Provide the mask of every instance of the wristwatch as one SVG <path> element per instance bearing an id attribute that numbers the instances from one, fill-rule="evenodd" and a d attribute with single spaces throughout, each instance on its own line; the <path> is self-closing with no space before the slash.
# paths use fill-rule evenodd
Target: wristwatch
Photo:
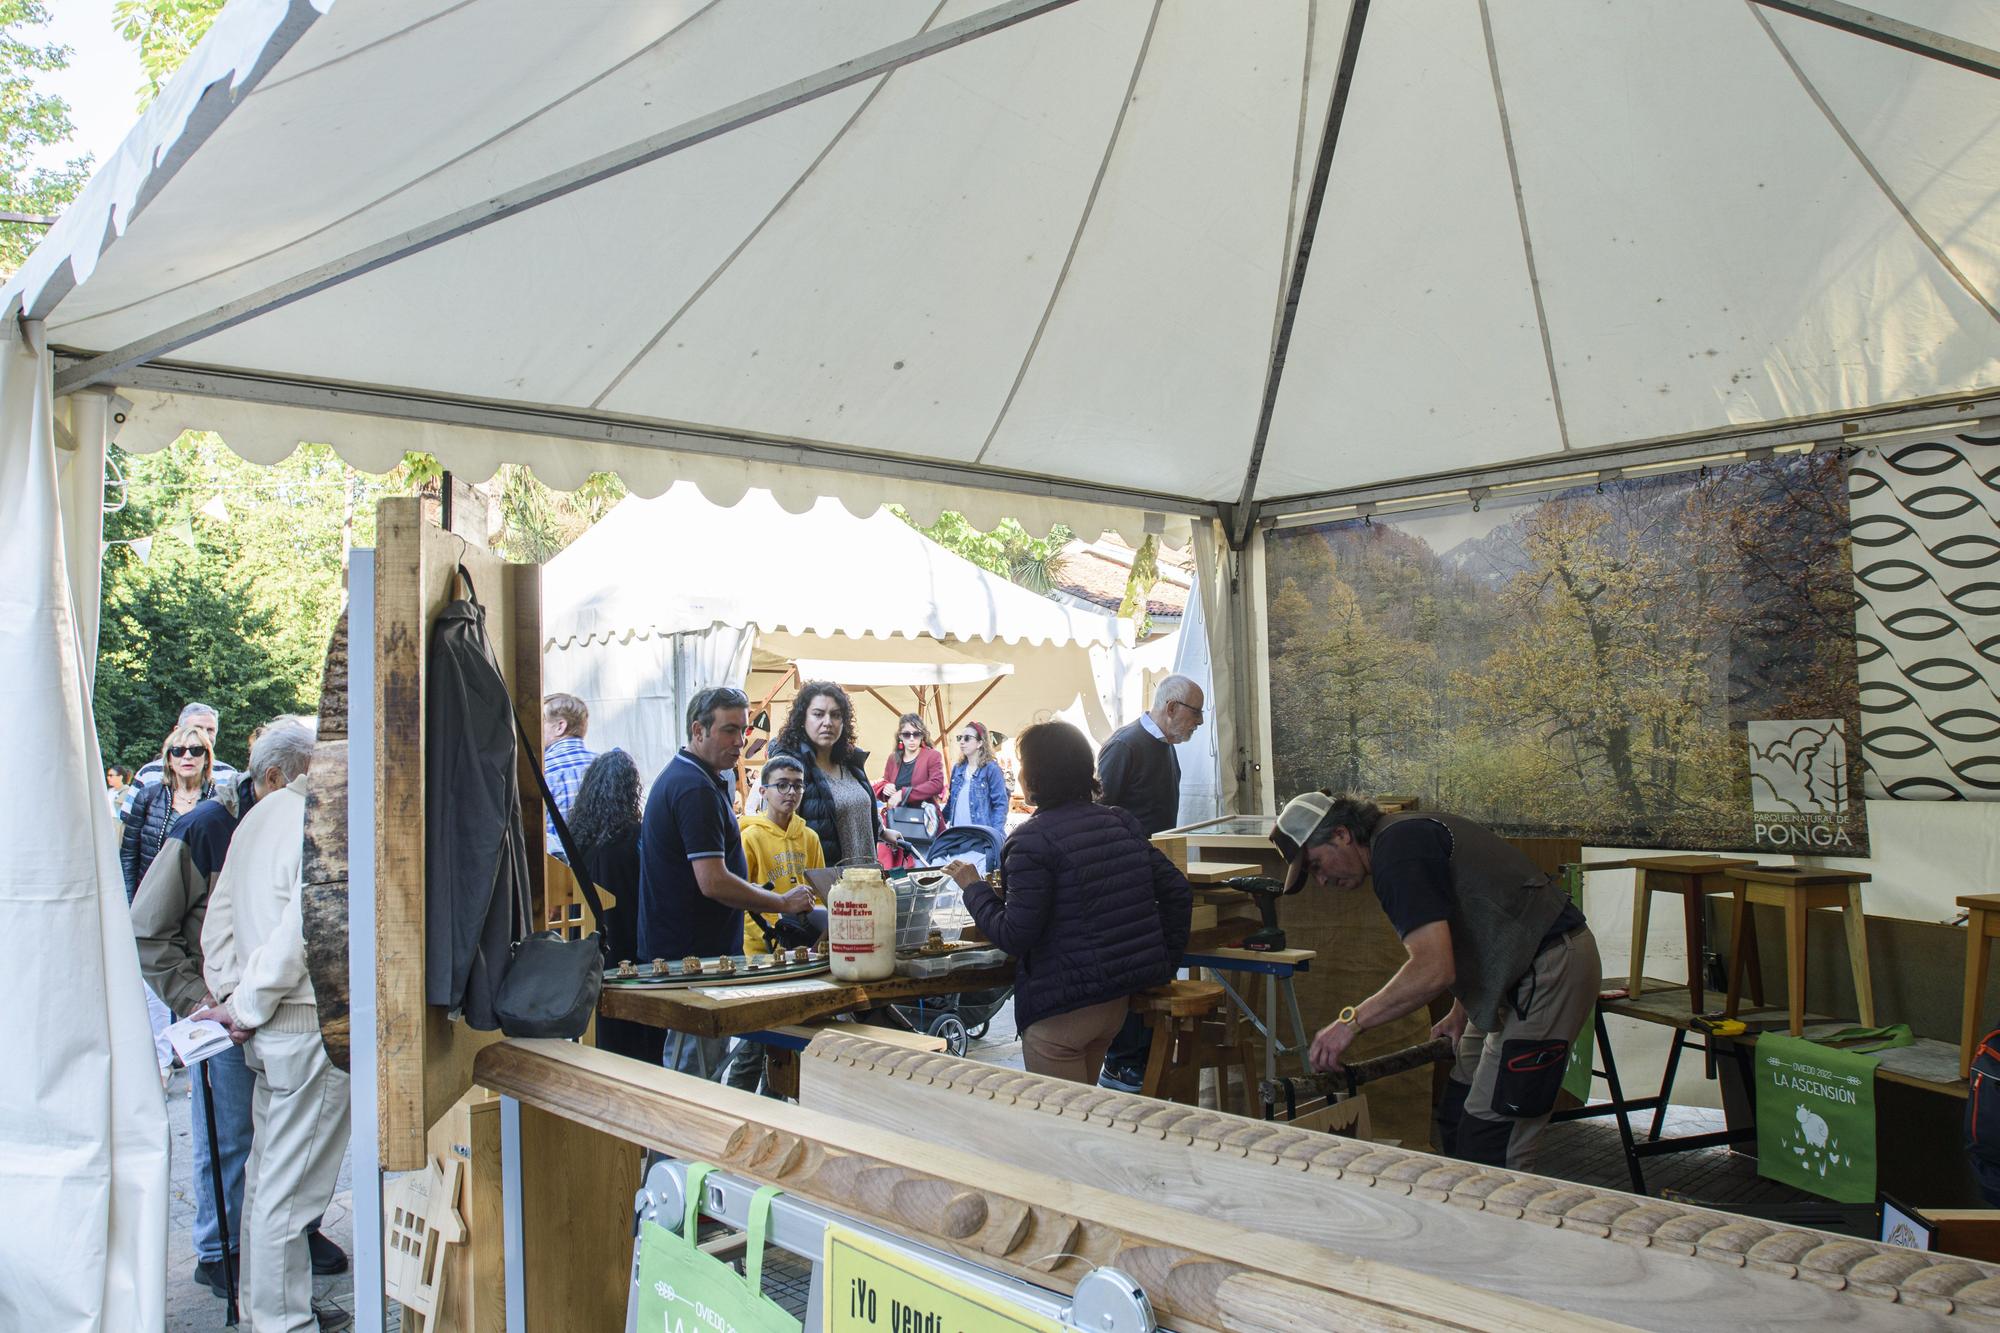
<path id="1" fill-rule="evenodd" d="M 1336 1018 L 1334 1023 L 1344 1023 L 1358 1031 L 1360 1030 L 1357 1020 L 1357 1010 L 1355 1006 L 1349 1005 L 1342 1008 Z"/>

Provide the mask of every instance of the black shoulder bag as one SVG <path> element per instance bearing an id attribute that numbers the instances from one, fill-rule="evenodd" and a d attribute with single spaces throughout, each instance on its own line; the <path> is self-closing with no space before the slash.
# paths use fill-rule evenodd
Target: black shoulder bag
<path id="1" fill-rule="evenodd" d="M 548 785 L 536 749 L 516 709 L 510 702 L 517 738 L 529 760 L 543 802 L 597 927 L 582 939 L 569 940 L 557 929 L 534 931 L 513 942 L 509 967 L 494 999 L 494 1011 L 504 1034 L 510 1037 L 575 1039 L 583 1034 L 598 1006 L 608 948 L 603 929 L 603 909 L 597 888 L 575 846 L 566 821 Z M 469 574 L 462 565 L 458 571 L 474 601 L 478 600 Z M 521 920 L 532 920 L 531 903 L 520 903 Z"/>

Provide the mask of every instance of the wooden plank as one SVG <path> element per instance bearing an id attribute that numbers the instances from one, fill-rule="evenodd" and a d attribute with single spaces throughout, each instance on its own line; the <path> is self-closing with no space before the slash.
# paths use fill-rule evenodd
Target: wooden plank
<path id="1" fill-rule="evenodd" d="M 598 1011 L 605 1016 L 708 1037 L 739 1035 L 884 1004 L 1011 985 L 1013 977 L 1012 963 L 1000 967 L 965 970 L 934 978 L 895 977 L 865 984 L 834 983 L 808 991 L 765 995 L 763 985 L 734 986 L 727 998 L 702 995 L 690 989 L 652 989 L 640 987 L 606 987 Z"/>
<path id="2" fill-rule="evenodd" d="M 343 609 L 332 631 L 323 667 L 322 690 L 312 768 L 308 773 L 301 880 L 301 922 L 306 944 L 306 958 L 324 1045 L 332 1063 L 344 1072 L 350 1068 L 350 1023 L 348 861 L 347 819 L 348 617 Z"/>
<path id="3" fill-rule="evenodd" d="M 1095 1266 L 1116 1265 L 1145 1288 L 1160 1323 L 1190 1333 L 1296 1333 L 1302 1329 L 1500 1329 L 1536 1333 L 1616 1326 L 1471 1287 L 1225 1221 L 918 1140 L 571 1044 L 552 1041 L 505 1041 L 480 1052 L 480 1083 L 596 1130 L 719 1166 L 805 1200 L 1039 1285 L 1066 1291 Z M 580 1256 L 573 1242 L 562 1253 L 593 1266 L 599 1255 Z M 950 1057 L 896 1051 L 900 1059 L 927 1061 Z M 983 1067 L 990 1076 L 1027 1077 Z M 1071 1084 L 1077 1095 L 1100 1091 Z"/>
<path id="4" fill-rule="evenodd" d="M 1193 861 L 1184 867 L 1184 873 L 1191 883 L 1196 885 L 1220 883 L 1232 878 L 1257 875 L 1260 869 L 1258 863 L 1246 861 Z"/>
<path id="5" fill-rule="evenodd" d="M 524 1271 L 528 1330 L 622 1329 L 629 1294 L 633 1198 L 642 1181 L 644 1150 L 637 1145 L 529 1103 L 521 1111 Z"/>
<path id="6" fill-rule="evenodd" d="M 823 1032 L 849 1033 L 858 1031 L 870 1040 L 907 1050 L 934 1052 L 947 1050 L 947 1044 L 943 1038 L 891 1027 L 819 1020 L 807 1024 L 787 1025 L 769 1030 L 809 1042 Z"/>
<path id="7" fill-rule="evenodd" d="M 1904 1328 L 1942 1327 L 1949 1301 L 1914 1309 L 1928 1285 L 1904 1270 L 1878 1290 L 1867 1282 L 1908 1252 L 1858 1242 L 1810 1280 L 1799 1279 L 1799 1259 L 1845 1238 L 1398 1149 L 993 1068 L 965 1060 L 888 1051 L 859 1035 L 827 1034 L 802 1056 L 801 1104 L 838 1122 L 898 1128 L 931 1143 L 1359 1257 L 1404 1265 L 1436 1278 L 1634 1326 L 1667 1330 L 1778 1325 Z M 2000 1269 L 1968 1269 L 1962 1276 L 1985 1282 Z M 1920 1270 L 1937 1262 L 1919 1255 L 1912 1266 Z"/>
<path id="8" fill-rule="evenodd" d="M 464 1163 L 457 1206 L 467 1234 L 464 1243 L 445 1249 L 445 1272 L 435 1333 L 496 1333 L 504 1327 L 504 1221 L 498 1099 L 475 1088 L 432 1127 L 428 1140 L 428 1153 L 441 1161 L 455 1156 Z"/>

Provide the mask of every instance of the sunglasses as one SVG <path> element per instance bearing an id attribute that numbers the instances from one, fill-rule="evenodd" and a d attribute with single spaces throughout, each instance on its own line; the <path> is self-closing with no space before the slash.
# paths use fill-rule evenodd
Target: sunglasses
<path id="1" fill-rule="evenodd" d="M 921 739 L 923 734 L 918 731 L 902 731 L 898 733 L 900 739 Z"/>
<path id="2" fill-rule="evenodd" d="M 185 757 L 202 758 L 206 756 L 208 752 L 205 747 L 195 746 L 171 746 L 168 750 L 169 756 L 175 758 Z"/>
<path id="3" fill-rule="evenodd" d="M 960 743 L 971 744 L 979 743 L 981 738 L 975 733 L 964 733 L 958 735 L 956 738 Z"/>
<path id="4" fill-rule="evenodd" d="M 805 783 L 797 781 L 781 781 L 767 784 L 768 789 L 779 792 L 802 792 L 805 788 Z"/>

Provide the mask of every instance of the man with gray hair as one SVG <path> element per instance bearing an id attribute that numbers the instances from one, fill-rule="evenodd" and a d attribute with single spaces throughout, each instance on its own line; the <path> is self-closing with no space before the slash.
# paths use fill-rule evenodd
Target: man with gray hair
<path id="1" fill-rule="evenodd" d="M 191 702 L 183 706 L 177 721 L 177 728 L 193 726 L 206 732 L 211 754 L 211 777 L 219 786 L 223 779 L 236 776 L 238 771 L 222 761 L 214 752 L 219 732 L 219 714 L 213 706 L 200 702 Z M 142 765 L 133 779 L 133 786 L 161 781 L 164 773 L 163 761 L 157 757 Z"/>
<path id="2" fill-rule="evenodd" d="M 1099 750 L 1098 765 L 1103 804 L 1121 807 L 1132 815 L 1148 838 L 1177 824 L 1181 773 L 1175 747 L 1188 741 L 1204 721 L 1205 696 L 1199 684 L 1187 675 L 1174 674 L 1159 683 L 1151 710 L 1117 731 Z M 1136 1013 L 1129 1018 L 1108 1049 L 1099 1079 L 1100 1086 L 1133 1093 L 1140 1091 L 1149 1033 Z"/>
<path id="3" fill-rule="evenodd" d="M 348 1075 L 333 1067 L 322 1045 L 313 987 L 306 966 L 301 910 L 305 777 L 313 755 L 314 735 L 301 719 L 285 717 L 264 728 L 252 748 L 251 765 L 258 801 L 236 831 L 202 929 L 205 980 L 233 1037 L 244 1045 L 247 1064 L 259 1081 L 244 1206 L 249 1251 L 245 1274 L 251 1329 L 288 1331 L 313 1328 L 312 1263 L 304 1223 L 324 1212 L 331 1199 L 349 1132 Z"/>

